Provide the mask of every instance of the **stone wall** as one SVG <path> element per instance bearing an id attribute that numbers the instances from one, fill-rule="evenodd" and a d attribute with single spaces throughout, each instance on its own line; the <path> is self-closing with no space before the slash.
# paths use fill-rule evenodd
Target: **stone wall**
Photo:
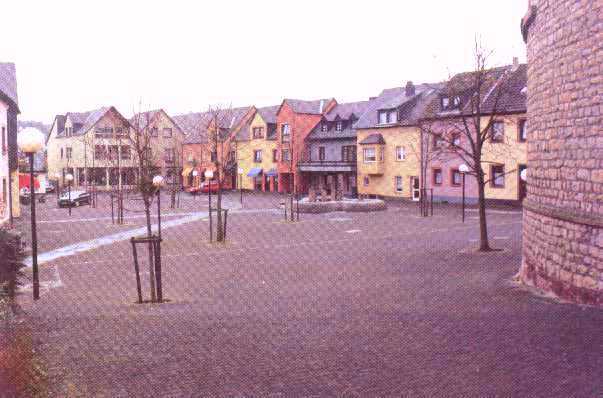
<path id="1" fill-rule="evenodd" d="M 521 281 L 575 302 L 603 305 L 603 119 L 603 50 L 603 0 L 530 0 L 528 15 L 522 21 L 522 32 L 527 40 L 528 64 L 528 192 L 524 207 L 523 258 L 520 274 Z"/>

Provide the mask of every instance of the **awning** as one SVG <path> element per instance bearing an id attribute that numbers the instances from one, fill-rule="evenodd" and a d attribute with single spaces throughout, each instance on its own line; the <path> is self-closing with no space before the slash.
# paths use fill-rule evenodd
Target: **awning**
<path id="1" fill-rule="evenodd" d="M 253 168 L 248 172 L 247 176 L 252 177 L 256 177 L 259 175 L 263 172 L 262 168 Z"/>
<path id="2" fill-rule="evenodd" d="M 278 175 L 277 170 L 274 168 L 271 169 L 267 172 L 264 174 L 269 177 L 274 177 Z"/>
<path id="3" fill-rule="evenodd" d="M 188 177 L 188 175 L 192 172 L 193 168 L 191 167 L 185 167 L 182 173 L 183 178 L 184 177 Z"/>

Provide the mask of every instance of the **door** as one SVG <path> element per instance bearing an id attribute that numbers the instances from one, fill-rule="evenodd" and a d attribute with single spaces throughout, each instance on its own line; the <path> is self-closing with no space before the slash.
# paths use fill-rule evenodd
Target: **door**
<path id="1" fill-rule="evenodd" d="M 420 182 L 418 177 L 411 177 L 412 196 L 412 200 L 415 201 L 419 201 L 420 197 Z"/>

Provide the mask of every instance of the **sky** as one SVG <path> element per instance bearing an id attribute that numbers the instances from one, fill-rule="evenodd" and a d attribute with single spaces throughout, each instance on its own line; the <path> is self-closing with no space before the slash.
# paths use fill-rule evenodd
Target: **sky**
<path id="1" fill-rule="evenodd" d="M 442 81 L 452 74 L 473 69 L 473 41 L 477 35 L 482 44 L 493 52 L 489 64 L 495 66 L 512 63 L 513 56 L 525 63 L 526 52 L 519 28 L 521 18 L 527 10 L 527 0 L 328 1 L 234 1 L 142 1 L 126 0 L 48 1 L 10 0 L 1 5 L 4 38 L 0 35 L 0 62 L 15 62 L 17 69 L 20 120 L 34 120 L 50 124 L 56 114 L 91 110 L 112 104 L 127 117 L 135 111 L 163 108 L 171 114 L 205 111 L 209 105 L 263 106 L 280 104 L 283 98 L 313 99 L 335 97 L 339 103 L 364 100 L 386 88 L 402 86 L 409 80 L 417 83 Z"/>

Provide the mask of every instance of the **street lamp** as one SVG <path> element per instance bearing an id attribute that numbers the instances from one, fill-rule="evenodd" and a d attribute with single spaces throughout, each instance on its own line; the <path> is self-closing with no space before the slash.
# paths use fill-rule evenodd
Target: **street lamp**
<path id="1" fill-rule="evenodd" d="M 469 167 L 465 164 L 461 164 L 459 167 L 459 171 L 461 172 L 462 176 L 462 221 L 464 224 L 465 220 L 465 176 L 468 171 L 469 171 Z"/>
<path id="2" fill-rule="evenodd" d="M 238 169 L 239 181 L 240 199 L 240 203 L 242 206 L 243 202 L 243 198 L 242 183 L 242 179 L 244 171 L 243 168 L 239 167 Z"/>
<path id="3" fill-rule="evenodd" d="M 520 177 L 524 182 L 527 181 L 527 169 L 523 169 L 520 173 Z"/>
<path id="4" fill-rule="evenodd" d="M 197 170 L 193 170 L 192 172 L 193 178 L 193 184 L 194 184 L 198 175 L 198 171 Z M 194 198 L 197 195 L 193 195 Z M 193 192 L 195 191 L 190 191 Z"/>
<path id="5" fill-rule="evenodd" d="M 65 175 L 65 181 L 67 182 L 68 188 L 68 210 L 70 217 L 71 215 L 71 184 L 74 178 L 72 174 L 70 173 L 69 173 Z"/>
<path id="6" fill-rule="evenodd" d="M 209 196 L 208 197 L 209 207 L 211 210 L 211 203 L 212 205 L 211 198 L 211 181 L 213 178 L 214 174 L 212 170 L 208 169 L 207 169 L 204 174 L 206 180 L 208 180 L 208 192 Z"/>
<path id="7" fill-rule="evenodd" d="M 30 180 L 31 202 L 31 224 L 32 246 L 32 259 L 33 281 L 33 296 L 34 300 L 39 299 L 39 281 L 37 257 L 37 237 L 36 224 L 35 201 L 34 166 L 34 154 L 44 148 L 45 138 L 42 132 L 35 128 L 31 127 L 26 127 L 17 135 L 17 144 L 19 149 L 28 156 L 30 168 Z"/>
<path id="8" fill-rule="evenodd" d="M 158 235 L 161 240 L 161 217 L 160 196 L 160 190 L 164 183 L 164 178 L 160 175 L 156 175 L 155 177 L 154 175 L 152 182 L 153 186 L 155 186 L 157 190 L 157 203 L 158 225 Z"/>

